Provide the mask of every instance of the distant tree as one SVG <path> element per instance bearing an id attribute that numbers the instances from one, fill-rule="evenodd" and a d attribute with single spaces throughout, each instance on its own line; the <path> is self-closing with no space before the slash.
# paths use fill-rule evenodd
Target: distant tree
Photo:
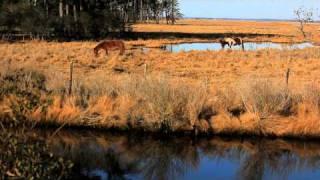
<path id="1" fill-rule="evenodd" d="M 159 0 L 150 0 L 150 5 L 153 15 L 153 19 L 157 22 L 155 23 L 159 23 L 160 19 L 161 9 L 162 2 Z"/>
<path id="2" fill-rule="evenodd" d="M 23 13 L 27 7 L 25 3 L 17 3 L 17 1 L 11 1 L 13 2 L 7 1 L 3 1 L 2 4 L 0 11 L 0 26 L 2 26 L 6 31 L 11 32 L 20 30 L 19 25 L 20 27 L 21 22 L 23 22 Z"/>
<path id="3" fill-rule="evenodd" d="M 305 39 L 307 36 L 307 34 L 305 30 L 305 25 L 308 23 L 313 22 L 313 12 L 312 10 L 308 10 L 303 7 L 300 7 L 300 8 L 294 11 L 295 16 L 296 14 L 296 19 L 298 20 L 299 24 L 299 30 L 302 34 Z"/>
<path id="4" fill-rule="evenodd" d="M 170 1 L 172 0 L 163 0 L 163 10 L 165 15 L 166 23 L 169 24 L 170 18 L 170 3 L 171 5 Z"/>
<path id="5" fill-rule="evenodd" d="M 153 21 L 159 23 L 164 13 L 168 23 L 170 21 L 174 24 L 181 14 L 178 5 L 178 0 L 0 0 L 0 33 L 14 32 L 31 33 L 38 35 L 41 34 L 50 34 L 60 38 L 94 38 L 107 36 L 111 32 L 118 33 L 131 29 L 130 24 L 139 20 L 142 22 Z"/>
<path id="6" fill-rule="evenodd" d="M 183 16 L 181 12 L 180 13 L 179 4 L 178 0 L 171 0 L 171 24 L 175 24 L 177 22 L 175 21 L 179 19 Z"/>
<path id="7" fill-rule="evenodd" d="M 30 6 L 28 6 L 23 9 L 22 14 L 23 16 L 19 25 L 19 26 L 23 32 L 30 32 L 36 34 L 45 34 L 48 30 L 48 25 L 46 21 L 47 18 L 45 13 L 44 9 L 38 8 L 34 8 Z"/>

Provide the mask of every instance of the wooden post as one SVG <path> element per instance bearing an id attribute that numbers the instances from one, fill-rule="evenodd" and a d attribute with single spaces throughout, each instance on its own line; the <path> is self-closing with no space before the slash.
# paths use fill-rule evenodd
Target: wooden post
<path id="1" fill-rule="evenodd" d="M 12 60 L 10 59 L 9 58 L 7 65 L 7 69 L 9 73 L 11 69 L 11 64 Z"/>
<path id="2" fill-rule="evenodd" d="M 290 68 L 288 68 L 286 74 L 286 84 L 288 88 L 289 79 L 290 75 Z"/>
<path id="3" fill-rule="evenodd" d="M 70 96 L 72 93 L 72 89 L 73 75 L 73 63 L 74 65 L 73 60 L 70 64 L 70 71 L 69 86 L 69 92 L 68 90 Z"/>
<path id="4" fill-rule="evenodd" d="M 144 77 L 146 77 L 147 73 L 147 64 L 144 64 Z"/>

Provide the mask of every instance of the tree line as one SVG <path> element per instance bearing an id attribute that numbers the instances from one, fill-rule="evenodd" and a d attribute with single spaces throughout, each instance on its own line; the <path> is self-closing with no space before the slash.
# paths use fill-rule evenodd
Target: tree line
<path id="1" fill-rule="evenodd" d="M 180 12 L 178 0 L 0 0 L 0 33 L 28 33 L 45 35 L 66 38 L 94 38 L 105 37 L 112 32 L 120 33 L 130 31 L 131 23 L 142 22 L 154 22 L 159 23 L 164 20 L 164 22 L 174 24 L 178 18 L 182 16 Z"/>

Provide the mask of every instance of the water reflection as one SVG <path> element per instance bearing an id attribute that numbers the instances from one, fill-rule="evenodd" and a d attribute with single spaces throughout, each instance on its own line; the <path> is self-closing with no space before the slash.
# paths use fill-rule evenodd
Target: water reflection
<path id="1" fill-rule="evenodd" d="M 74 161 L 81 176 L 94 179 L 196 179 L 210 179 L 214 178 L 223 179 L 304 179 L 309 177 L 316 179 L 320 179 L 320 143 L 295 141 L 256 139 L 232 139 L 215 137 L 210 139 L 201 139 L 195 140 L 191 138 L 183 137 L 166 139 L 148 136 L 121 135 L 107 134 L 98 134 L 90 132 L 69 132 L 63 131 L 48 141 L 54 153 L 70 158 Z M 47 138 L 51 133 L 36 132 L 42 137 Z"/>
<path id="2" fill-rule="evenodd" d="M 298 49 L 302 49 L 310 47 L 313 47 L 313 44 L 308 42 L 303 43 L 291 44 L 278 43 L 268 42 L 248 42 L 244 43 L 245 50 L 249 50 L 251 51 L 263 49 L 277 49 L 284 50 L 288 49 L 289 50 Z M 221 50 L 221 44 L 219 43 L 183 43 L 179 44 L 173 44 L 167 45 L 165 50 L 172 52 L 190 51 L 195 50 Z M 236 46 L 231 48 L 234 50 L 241 50 L 241 46 Z"/>

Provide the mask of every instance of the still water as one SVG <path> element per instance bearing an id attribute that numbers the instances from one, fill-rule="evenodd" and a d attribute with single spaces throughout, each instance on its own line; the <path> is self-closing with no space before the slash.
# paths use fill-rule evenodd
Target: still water
<path id="1" fill-rule="evenodd" d="M 81 132 L 77 131 L 60 131 L 57 135 L 52 138 L 47 138 L 51 134 L 47 131 L 45 132 L 37 132 L 37 137 L 44 137 L 49 144 L 51 149 L 54 153 L 70 159 L 75 163 L 77 169 L 78 178 L 101 179 L 129 179 L 133 180 L 140 179 L 181 179 L 192 180 L 197 179 L 201 180 L 212 179 L 306 179 L 320 179 L 320 142 L 289 141 L 280 139 L 257 139 L 235 138 L 226 138 L 218 137 L 193 139 L 188 137 L 177 137 L 165 138 L 155 137 L 148 135 L 138 136 L 130 134 L 111 134 L 99 133 L 88 131 Z"/>
<path id="2" fill-rule="evenodd" d="M 248 43 L 244 43 L 245 50 L 249 50 L 254 51 L 252 50 L 271 49 L 278 49 L 283 50 L 287 49 L 291 50 L 296 49 L 302 49 L 310 47 L 313 47 L 313 44 L 308 42 L 303 43 L 291 44 L 278 43 L 268 42 L 246 42 Z M 184 43 L 180 44 L 174 44 L 166 45 L 165 50 L 172 52 L 190 51 L 195 50 L 221 50 L 221 44 L 219 43 Z M 231 48 L 234 50 L 240 50 L 241 48 L 240 46 L 236 46 Z M 226 45 L 225 49 L 229 49 Z"/>

